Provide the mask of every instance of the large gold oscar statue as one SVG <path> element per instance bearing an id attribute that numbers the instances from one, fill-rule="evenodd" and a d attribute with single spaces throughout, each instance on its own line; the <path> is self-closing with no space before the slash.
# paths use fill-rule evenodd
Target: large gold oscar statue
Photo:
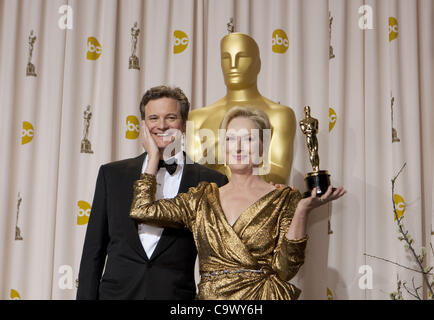
<path id="1" fill-rule="evenodd" d="M 270 160 L 271 168 L 269 173 L 264 176 L 264 180 L 285 184 L 290 173 L 292 164 L 293 146 L 296 125 L 294 113 L 292 109 L 274 102 L 262 96 L 257 87 L 257 79 L 261 66 L 259 47 L 253 38 L 243 33 L 230 33 L 221 39 L 221 63 L 224 79 L 227 89 L 227 94 L 216 102 L 208 106 L 189 112 L 189 120 L 194 122 L 194 138 L 188 137 L 193 143 L 187 143 L 187 154 L 196 161 L 209 157 L 201 147 L 206 144 L 200 137 L 198 133 L 200 129 L 210 129 L 216 138 L 214 145 L 214 154 L 215 164 L 204 164 L 225 174 L 230 178 L 230 170 L 224 165 L 218 163 L 218 129 L 222 119 L 227 111 L 236 106 L 253 107 L 265 111 L 270 119 L 273 129 L 270 147 Z"/>

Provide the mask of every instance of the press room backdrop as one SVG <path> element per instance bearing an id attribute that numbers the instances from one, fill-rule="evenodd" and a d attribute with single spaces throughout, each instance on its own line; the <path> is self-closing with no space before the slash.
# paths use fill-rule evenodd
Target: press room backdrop
<path id="1" fill-rule="evenodd" d="M 391 178 L 407 163 L 397 181 L 394 202 L 419 251 L 433 240 L 433 152 L 434 148 L 433 75 L 433 2 L 429 0 L 412 1 L 406 0 L 306 0 L 302 1 L 224 0 L 146 0 L 0 0 L 0 103 L 1 107 L 0 164 L 0 299 L 74 299 L 80 259 L 99 166 L 108 162 L 135 156 L 142 152 L 138 137 L 139 101 L 147 88 L 162 84 L 181 86 L 191 101 L 192 109 L 201 108 L 224 96 L 226 90 L 221 72 L 219 46 L 221 38 L 228 33 L 228 23 L 233 19 L 234 30 L 251 35 L 259 45 L 262 63 L 257 87 L 264 96 L 294 110 L 298 121 L 303 117 L 303 107 L 308 104 L 320 122 L 319 144 L 320 168 L 329 170 L 333 185 L 342 185 L 349 191 L 344 198 L 311 215 L 306 262 L 294 281 L 303 291 L 301 299 L 388 299 L 400 280 L 422 285 L 421 275 L 393 263 L 416 269 L 416 264 L 400 241 L 392 206 Z M 297 127 L 293 167 L 288 183 L 304 191 L 303 175 L 311 170 L 304 137 Z M 129 69 L 129 59 L 132 54 L 132 30 L 136 21 L 139 30 L 136 53 L 140 69 Z M 81 146 L 85 137 L 91 144 Z M 424 297 L 429 297 L 425 286 Z"/>

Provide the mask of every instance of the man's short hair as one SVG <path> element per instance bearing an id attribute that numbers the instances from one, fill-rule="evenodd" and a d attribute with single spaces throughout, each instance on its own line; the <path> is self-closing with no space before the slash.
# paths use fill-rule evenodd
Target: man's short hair
<path id="1" fill-rule="evenodd" d="M 166 97 L 167 98 L 171 98 L 179 102 L 181 116 L 184 123 L 188 120 L 188 113 L 190 108 L 190 104 L 187 97 L 179 87 L 171 88 L 173 87 L 162 85 L 151 88 L 145 92 L 143 96 L 140 105 L 141 120 L 145 120 L 145 107 L 149 101 L 158 99 Z"/>

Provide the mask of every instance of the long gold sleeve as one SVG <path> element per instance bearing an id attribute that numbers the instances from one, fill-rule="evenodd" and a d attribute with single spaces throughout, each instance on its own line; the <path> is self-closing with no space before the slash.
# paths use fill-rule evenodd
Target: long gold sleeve
<path id="1" fill-rule="evenodd" d="M 273 256 L 272 267 L 278 274 L 281 279 L 285 281 L 288 281 L 294 277 L 304 262 L 306 245 L 308 237 L 307 236 L 301 239 L 295 240 L 291 240 L 287 239 L 286 234 L 290 225 L 298 203 L 301 199 L 301 195 L 299 191 L 291 191 L 285 204 L 284 211 L 282 214 L 279 227 L 279 236 L 277 245 Z"/>
<path id="2" fill-rule="evenodd" d="M 139 180 L 135 181 L 134 186 L 134 195 L 130 213 L 130 217 L 139 222 L 156 225 L 164 227 L 181 227 L 186 226 L 191 230 L 195 220 L 196 207 L 199 201 L 201 192 L 205 187 L 207 183 L 200 183 L 198 187 L 192 188 L 186 193 L 180 193 L 175 198 L 169 199 L 161 199 L 155 202 L 156 184 L 156 176 L 144 173 Z"/>

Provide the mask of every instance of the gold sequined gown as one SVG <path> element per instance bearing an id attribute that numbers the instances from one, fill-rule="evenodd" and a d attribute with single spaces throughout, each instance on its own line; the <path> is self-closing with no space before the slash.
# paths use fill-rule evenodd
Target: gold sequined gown
<path id="1" fill-rule="evenodd" d="M 142 173 L 141 178 L 134 183 L 134 197 L 130 214 L 133 219 L 145 223 L 168 227 L 187 227 L 192 231 L 198 252 L 201 278 L 196 299 L 225 299 L 229 300 L 250 299 L 256 300 L 297 299 L 301 291 L 288 281 L 295 275 L 304 261 L 304 254 L 307 238 L 294 241 L 287 239 L 285 235 L 288 229 L 297 204 L 301 197 L 299 192 L 288 187 L 273 190 L 258 200 L 243 212 L 233 226 L 228 223 L 220 204 L 218 186 L 214 183 L 202 182 L 196 187 L 190 188 L 188 192 L 178 194 L 175 198 L 154 201 L 156 186 L 155 176 Z"/>

